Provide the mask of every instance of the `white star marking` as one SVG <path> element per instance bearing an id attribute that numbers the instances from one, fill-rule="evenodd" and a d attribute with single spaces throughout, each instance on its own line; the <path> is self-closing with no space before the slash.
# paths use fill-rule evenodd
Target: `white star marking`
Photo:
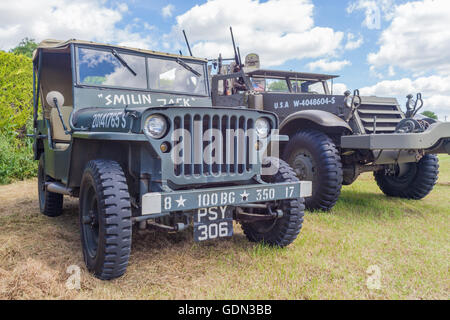
<path id="1" fill-rule="evenodd" d="M 241 196 L 243 201 L 247 201 L 248 199 L 249 193 L 245 192 L 247 191 L 245 189 L 244 192 L 239 195 Z"/>
<path id="2" fill-rule="evenodd" d="M 183 198 L 181 194 L 180 197 L 180 198 L 175 200 L 177 203 L 179 208 L 180 206 L 184 207 L 185 206 L 184 202 L 185 204 L 186 199 Z"/>

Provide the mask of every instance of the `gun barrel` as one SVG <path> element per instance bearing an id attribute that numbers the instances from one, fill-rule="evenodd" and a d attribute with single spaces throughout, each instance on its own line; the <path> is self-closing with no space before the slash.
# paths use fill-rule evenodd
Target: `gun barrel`
<path id="1" fill-rule="evenodd" d="M 232 41 L 234 52 L 235 57 L 235 61 L 237 65 L 241 65 L 240 64 L 238 53 L 236 47 L 233 33 L 232 28 L 230 25 L 230 30 Z"/>

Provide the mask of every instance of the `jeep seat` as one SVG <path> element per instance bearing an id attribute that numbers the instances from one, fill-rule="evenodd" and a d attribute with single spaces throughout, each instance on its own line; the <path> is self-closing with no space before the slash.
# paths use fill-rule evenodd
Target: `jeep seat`
<path id="1" fill-rule="evenodd" d="M 51 130 L 52 138 L 54 142 L 54 148 L 60 150 L 65 150 L 70 144 L 71 139 L 71 135 L 66 134 L 63 127 L 56 108 L 51 108 L 50 117 Z M 69 121 L 69 117 L 73 110 L 73 106 L 62 106 L 60 108 L 64 123 L 67 129 L 70 130 Z"/>

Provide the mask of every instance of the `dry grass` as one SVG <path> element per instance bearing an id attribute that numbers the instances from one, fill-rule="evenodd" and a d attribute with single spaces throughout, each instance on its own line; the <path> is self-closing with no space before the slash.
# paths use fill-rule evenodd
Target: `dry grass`
<path id="1" fill-rule="evenodd" d="M 300 237 L 287 249 L 276 249 L 249 243 L 237 225 L 233 239 L 199 244 L 194 242 L 190 233 L 170 234 L 155 232 L 134 233 L 132 255 L 126 275 L 113 281 L 100 281 L 89 275 L 84 267 L 81 253 L 77 217 L 77 200 L 65 199 L 64 215 L 52 219 L 39 214 L 35 179 L 0 187 L 0 298 L 7 299 L 203 299 L 355 299 L 448 299 L 450 290 L 449 269 L 450 156 L 441 156 L 441 175 L 435 190 L 421 202 L 387 198 L 379 191 L 370 174 L 363 175 L 353 186 L 344 187 L 340 201 L 331 213 L 308 214 Z M 65 284 L 69 276 L 65 269 L 72 264 L 80 265 L 81 271 L 81 290 L 67 290 Z M 367 267 L 377 265 L 381 272 L 381 289 L 369 290 L 366 285 Z"/>

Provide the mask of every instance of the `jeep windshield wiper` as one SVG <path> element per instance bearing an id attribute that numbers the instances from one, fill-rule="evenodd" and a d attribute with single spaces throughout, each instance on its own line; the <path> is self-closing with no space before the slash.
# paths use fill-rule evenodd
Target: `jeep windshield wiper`
<path id="1" fill-rule="evenodd" d="M 127 64 L 127 63 L 119 54 L 115 49 L 111 49 L 111 54 L 112 52 L 113 56 L 117 58 L 121 64 L 125 67 L 135 76 L 138 74 Z"/>
<path id="2" fill-rule="evenodd" d="M 179 64 L 189 71 L 191 72 L 198 77 L 202 76 L 201 75 L 200 73 L 195 70 L 190 66 L 182 60 L 178 58 L 177 57 L 176 62 Z"/>

